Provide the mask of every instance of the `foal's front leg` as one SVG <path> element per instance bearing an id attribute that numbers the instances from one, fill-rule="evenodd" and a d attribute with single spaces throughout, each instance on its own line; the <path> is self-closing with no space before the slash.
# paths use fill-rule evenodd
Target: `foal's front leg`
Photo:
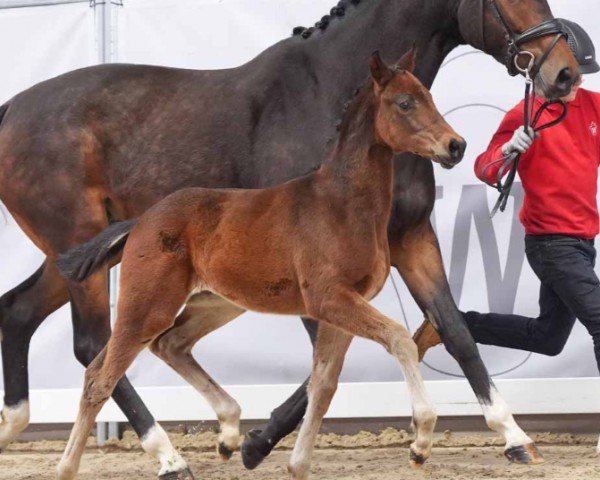
<path id="1" fill-rule="evenodd" d="M 313 367 L 308 388 L 308 406 L 306 416 L 301 428 L 290 459 L 289 472 L 294 480 L 303 480 L 309 477 L 311 459 L 315 441 L 323 418 L 328 409 L 336 390 L 345 355 L 353 337 L 330 325 L 322 324 L 319 329 L 313 357 Z"/>
<path id="2" fill-rule="evenodd" d="M 322 321 L 320 329 L 327 323 L 343 330 L 349 335 L 362 337 L 375 341 L 381 345 L 400 362 L 410 395 L 413 412 L 413 425 L 415 429 L 416 438 L 411 446 L 410 461 L 413 466 L 421 466 L 429 456 L 431 452 L 433 431 L 437 417 L 435 410 L 426 391 L 418 366 L 417 348 L 407 330 L 398 323 L 382 314 L 354 291 L 342 289 L 337 291 L 332 291 L 326 299 L 316 301 L 314 311 L 309 312 L 314 318 L 318 318 Z"/>
<path id="3" fill-rule="evenodd" d="M 267 425 L 262 429 L 257 429 L 249 431 L 243 442 L 241 450 L 244 466 L 250 470 L 256 468 L 270 453 L 282 439 L 294 431 L 304 416 L 308 405 L 308 395 L 307 390 L 310 380 L 309 376 L 284 403 L 272 411 Z M 302 318 L 303 324 L 309 335 L 312 344 L 314 349 L 319 328 L 319 322 L 308 318 Z"/>
<path id="4" fill-rule="evenodd" d="M 401 236 L 395 237 L 390 235 L 391 262 L 398 270 L 419 306 L 438 331 L 448 351 L 459 364 L 470 384 L 481 406 L 489 427 L 504 436 L 506 442 L 505 455 L 514 463 L 539 463 L 543 460 L 533 442 L 517 424 L 503 398 L 497 390 L 482 361 L 475 343 L 452 297 L 444 270 L 438 241 L 428 220 L 421 228 L 416 228 Z"/>

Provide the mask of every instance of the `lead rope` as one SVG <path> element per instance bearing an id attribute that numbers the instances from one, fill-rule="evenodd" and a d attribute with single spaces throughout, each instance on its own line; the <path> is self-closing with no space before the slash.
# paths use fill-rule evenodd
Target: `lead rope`
<path id="1" fill-rule="evenodd" d="M 566 116 L 568 112 L 567 105 L 561 100 L 546 101 L 534 114 L 536 101 L 535 84 L 535 79 L 539 71 L 539 67 L 544 61 L 535 64 L 535 57 L 529 52 L 523 51 L 515 59 L 515 63 L 518 69 L 524 73 L 526 82 L 524 102 L 524 127 L 526 132 L 533 132 L 535 142 L 535 134 L 559 124 Z M 500 192 L 500 195 L 490 215 L 492 218 L 499 210 L 504 213 L 516 175 L 522 154 L 518 152 L 513 152 L 490 164 L 483 169 L 481 176 L 483 177 L 486 170 L 497 163 L 502 162 L 502 165 L 498 173 L 496 184 L 486 183 Z M 553 105 L 560 105 L 562 109 L 559 116 L 543 125 L 538 125 L 543 114 Z M 518 59 L 524 55 L 532 57 L 526 69 L 522 69 L 518 64 Z M 502 179 L 506 172 L 510 168 L 506 181 L 503 184 Z M 555 38 L 552 48 L 560 40 L 561 34 Z M 547 55 L 551 50 L 549 48 Z M 547 58 L 546 54 L 543 60 Z"/>

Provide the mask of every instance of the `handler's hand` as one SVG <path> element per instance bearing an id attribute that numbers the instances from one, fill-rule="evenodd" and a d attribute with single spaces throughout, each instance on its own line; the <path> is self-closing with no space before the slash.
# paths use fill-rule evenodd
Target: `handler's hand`
<path id="1" fill-rule="evenodd" d="M 532 145 L 534 140 L 538 137 L 538 134 L 534 132 L 532 128 L 529 128 L 528 132 L 525 131 L 525 127 L 521 125 L 515 132 L 511 140 L 502 146 L 502 152 L 504 155 L 508 155 L 514 152 L 518 152 L 522 154 L 526 152 Z"/>

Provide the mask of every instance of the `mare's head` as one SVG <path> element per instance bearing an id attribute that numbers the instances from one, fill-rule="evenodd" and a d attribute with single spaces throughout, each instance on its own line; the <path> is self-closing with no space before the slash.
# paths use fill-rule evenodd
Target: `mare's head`
<path id="1" fill-rule="evenodd" d="M 410 152 L 438 162 L 446 168 L 450 168 L 460 162 L 464 154 L 466 143 L 444 119 L 435 106 L 430 93 L 412 73 L 415 65 L 415 48 L 405 54 L 395 67 L 390 67 L 384 63 L 376 51 L 370 59 L 370 67 L 375 97 L 375 133 L 380 142 L 391 148 L 395 153 Z"/>
<path id="2" fill-rule="evenodd" d="M 537 78 L 537 91 L 547 98 L 552 99 L 567 96 L 573 84 L 580 78 L 580 68 L 564 36 L 554 45 L 557 35 L 555 30 L 560 30 L 560 24 L 556 25 L 545 23 L 554 19 L 547 0 L 460 0 L 458 11 L 458 18 L 460 33 L 464 40 L 476 47 L 492 55 L 499 61 L 505 64 L 511 73 L 517 73 L 514 63 L 514 58 L 510 53 L 507 35 L 517 37 L 525 32 L 532 33 L 531 29 L 540 26 L 545 27 L 539 36 L 534 32 L 518 45 L 518 49 L 531 52 L 540 68 Z M 526 67 L 531 57 L 523 54 L 518 61 L 521 68 Z M 545 54 L 547 57 L 540 66 Z"/>

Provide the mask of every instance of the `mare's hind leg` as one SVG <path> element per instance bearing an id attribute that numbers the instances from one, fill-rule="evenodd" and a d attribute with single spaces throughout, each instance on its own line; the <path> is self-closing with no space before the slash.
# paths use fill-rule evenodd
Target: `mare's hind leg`
<path id="1" fill-rule="evenodd" d="M 72 480 L 76 475 L 87 438 L 97 415 L 137 355 L 159 335 L 172 326 L 178 311 L 186 298 L 189 272 L 184 266 L 176 264 L 172 257 L 160 254 L 156 256 L 147 255 L 141 263 L 135 256 L 123 265 L 121 276 L 121 293 L 118 306 L 118 314 L 113 333 L 106 346 L 87 368 L 80 409 L 67 446 L 57 469 L 57 479 L 62 480 Z M 157 424 L 142 441 L 146 450 L 154 454 L 161 462 L 159 478 L 172 480 L 194 479 L 185 462 L 178 453 L 164 450 L 165 433 Z"/>
<path id="2" fill-rule="evenodd" d="M 470 384 L 483 410 L 488 426 L 504 436 L 506 442 L 505 453 L 509 460 L 516 463 L 542 463 L 543 459 L 529 436 L 518 426 L 505 402 L 495 387 L 480 356 L 476 345 L 452 297 L 444 269 L 437 239 L 428 221 L 422 228 L 416 229 L 398 238 L 390 238 L 390 250 L 392 263 L 398 270 L 419 306 L 436 327 L 440 334 L 448 351 L 459 364 Z"/>
<path id="3" fill-rule="evenodd" d="M 401 363 L 411 399 L 413 411 L 413 425 L 416 435 L 415 440 L 411 446 L 410 458 L 412 466 L 419 466 L 425 462 L 431 452 L 433 430 L 437 419 L 435 410 L 426 391 L 424 383 L 418 367 L 418 357 L 417 348 L 408 331 L 398 323 L 387 317 L 374 308 L 363 297 L 352 291 L 340 290 L 331 292 L 326 300 L 317 298 L 312 308 L 315 312 L 310 312 L 312 316 L 344 330 L 349 334 L 373 340 L 380 344 Z"/>
<path id="4" fill-rule="evenodd" d="M 31 337 L 45 318 L 67 302 L 68 298 L 66 286 L 53 261 L 48 258 L 36 272 L 17 287 L 0 297 L 0 325 L 2 336 L 2 355 L 5 397 L 0 426 L 0 449 L 4 448 L 16 438 L 29 424 L 29 402 L 28 357 Z"/>
<path id="5" fill-rule="evenodd" d="M 308 388 L 308 405 L 306 417 L 300 430 L 299 435 L 293 450 L 288 469 L 294 480 L 305 480 L 309 475 L 313 448 L 323 418 L 328 409 L 337 388 L 339 376 L 341 371 L 346 353 L 353 337 L 343 331 L 324 323 L 319 329 L 313 359 L 313 367 Z"/>
<path id="6" fill-rule="evenodd" d="M 304 416 L 308 405 L 308 395 L 307 390 L 310 380 L 310 376 L 287 400 L 272 412 L 267 426 L 262 430 L 255 430 L 249 431 L 242 445 L 242 457 L 244 465 L 247 469 L 254 469 L 267 457 L 275 446 L 285 437 L 294 431 Z M 310 337 L 311 343 L 315 346 L 319 323 L 309 318 L 302 318 L 303 323 Z"/>
<path id="7" fill-rule="evenodd" d="M 240 448 L 241 437 L 239 431 L 239 426 L 241 410 L 237 402 L 210 377 L 195 360 L 191 351 L 198 340 L 231 321 L 243 313 L 243 309 L 212 293 L 204 292 L 193 296 L 188 302 L 184 310 L 177 318 L 173 327 L 159 337 L 151 344 L 150 349 L 176 371 L 204 397 L 214 410 L 220 423 L 220 431 L 217 448 L 222 460 L 228 460 L 234 452 Z"/>

